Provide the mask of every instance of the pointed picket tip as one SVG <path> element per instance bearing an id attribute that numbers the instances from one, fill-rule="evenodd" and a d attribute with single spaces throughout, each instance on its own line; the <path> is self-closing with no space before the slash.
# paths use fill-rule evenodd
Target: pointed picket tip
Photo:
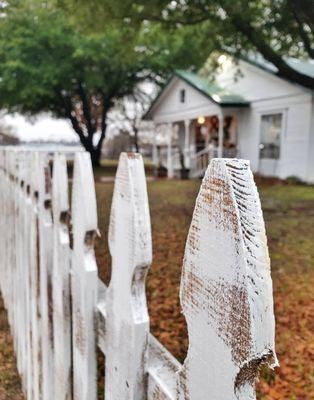
<path id="1" fill-rule="evenodd" d="M 92 238 L 97 231 L 97 209 L 95 187 L 92 167 L 91 163 L 90 154 L 86 152 L 79 152 L 75 154 L 72 200 L 72 216 L 73 224 L 74 246 L 78 245 L 78 248 L 81 248 L 81 244 L 85 241 L 87 241 Z M 86 235 L 89 231 L 92 237 L 88 239 Z"/>
<path id="2" fill-rule="evenodd" d="M 272 283 L 270 272 L 270 264 L 264 224 L 258 192 L 247 160 L 213 159 L 205 175 L 198 195 L 186 245 L 181 282 L 180 299 L 188 327 L 189 339 L 189 348 L 187 357 L 178 378 L 178 399 L 203 399 L 210 393 L 211 399 L 248 400 L 255 399 L 255 384 L 261 363 L 267 363 L 272 367 L 277 365 L 274 342 L 275 327 L 273 310 Z"/>
<path id="3" fill-rule="evenodd" d="M 68 213 L 69 209 L 68 187 L 68 183 L 67 164 L 65 154 L 55 153 L 53 161 L 53 185 L 52 189 L 53 195 L 53 212 L 55 218 L 60 218 L 63 213 Z"/>
<path id="4" fill-rule="evenodd" d="M 121 153 L 116 176 L 110 217 L 109 234 L 109 246 L 112 259 L 112 276 L 106 296 L 106 310 L 107 314 L 106 325 L 106 379 L 105 398 L 109 400 L 118 399 L 142 399 L 147 397 L 146 388 L 146 369 L 148 342 L 149 322 L 145 292 L 145 278 L 152 259 L 151 227 L 145 174 L 143 161 L 140 154 L 128 153 Z"/>
<path id="5" fill-rule="evenodd" d="M 108 240 L 110 252 L 113 258 L 118 256 L 122 253 L 129 252 L 129 256 L 133 267 L 149 265 L 152 260 L 152 247 L 150 217 L 145 173 L 143 160 L 141 155 L 137 153 L 121 153 L 117 170 L 114 189 L 110 219 Z"/>

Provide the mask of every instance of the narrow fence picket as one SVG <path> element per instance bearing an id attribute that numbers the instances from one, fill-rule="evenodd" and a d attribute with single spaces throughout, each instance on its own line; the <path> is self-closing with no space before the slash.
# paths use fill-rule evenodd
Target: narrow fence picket
<path id="1" fill-rule="evenodd" d="M 109 232 L 109 246 L 112 259 L 112 275 L 107 293 L 106 350 L 106 375 L 105 396 L 107 400 L 123 399 L 142 400 L 146 398 L 146 378 L 149 323 L 145 293 L 145 279 L 152 257 L 151 230 L 144 167 L 142 159 L 138 154 L 121 153 L 115 183 L 110 219 Z"/>
<path id="2" fill-rule="evenodd" d="M 211 399 L 255 400 L 255 385 L 260 365 L 266 363 L 272 366 L 276 366 L 276 357 L 274 347 L 274 321 L 269 258 L 264 225 L 259 198 L 248 163 L 242 160 L 214 159 L 206 173 L 197 200 L 187 240 L 183 267 L 180 298 L 188 328 L 189 342 L 188 354 L 178 378 L 178 399 L 204 399 L 210 393 Z"/>
<path id="3" fill-rule="evenodd" d="M 264 223 L 257 190 L 247 161 L 214 158 L 207 170 L 198 195 L 185 249 L 181 282 L 181 303 L 188 327 L 189 349 L 183 366 L 150 334 L 145 292 L 145 278 L 152 259 L 151 227 L 143 160 L 139 154 L 121 153 L 116 177 L 110 218 L 109 245 L 112 261 L 112 277 L 108 289 L 97 277 L 94 243 L 98 231 L 95 189 L 90 156 L 82 151 L 75 155 L 71 208 L 69 202 L 66 154 L 20 148 L 0 148 L 0 253 L 0 287 L 13 336 L 18 368 L 26 400 L 96 400 L 96 344 L 106 356 L 105 400 L 201 400 L 209 397 L 213 400 L 255 400 L 255 382 L 261 364 L 277 365 L 274 343 L 274 324 L 272 286 Z M 70 220 L 72 224 L 73 250 L 70 244 Z M 51 164 L 53 168 L 52 182 L 50 174 Z"/>
<path id="4" fill-rule="evenodd" d="M 96 340 L 95 336 L 96 328 L 94 313 L 96 309 L 97 301 L 97 269 L 94 251 L 94 241 L 98 230 L 97 223 L 97 217 L 96 198 L 94 185 L 94 181 L 90 157 L 88 153 L 78 153 L 75 158 L 72 201 L 73 243 L 72 275 L 73 333 L 73 394 L 75 400 L 96 400 Z"/>
<path id="5" fill-rule="evenodd" d="M 55 399 L 62 400 L 71 400 L 72 396 L 72 357 L 71 346 L 72 342 L 71 333 L 71 323 L 72 325 L 71 310 L 70 275 L 70 245 L 69 230 L 68 226 L 70 214 L 68 194 L 68 183 L 66 159 L 63 154 L 55 154 L 53 161 L 53 233 L 54 237 L 53 242 L 53 271 L 52 275 L 53 299 L 53 326 L 54 348 L 54 379 L 53 383 Z"/>
<path id="6" fill-rule="evenodd" d="M 42 372 L 41 391 L 41 397 L 48 400 L 54 400 L 53 370 L 54 366 L 53 351 L 53 319 L 52 296 L 52 271 L 53 249 L 53 235 L 52 212 L 51 206 L 52 200 L 52 188 L 51 175 L 47 155 L 42 153 L 37 153 L 35 164 L 36 164 L 37 174 L 33 171 L 34 176 L 36 180 L 37 188 L 34 181 L 34 187 L 36 191 L 38 211 L 38 233 L 39 269 L 39 284 L 40 330 L 40 352 Z"/>

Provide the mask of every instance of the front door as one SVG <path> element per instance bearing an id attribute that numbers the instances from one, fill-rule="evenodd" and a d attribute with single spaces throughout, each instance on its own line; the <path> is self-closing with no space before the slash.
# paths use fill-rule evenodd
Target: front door
<path id="1" fill-rule="evenodd" d="M 260 126 L 260 133 L 259 156 L 259 173 L 266 176 L 277 176 L 279 172 L 278 169 L 278 164 L 280 159 L 281 145 L 281 140 L 283 125 L 283 115 L 282 111 L 277 113 L 273 113 L 265 114 L 261 115 Z"/>

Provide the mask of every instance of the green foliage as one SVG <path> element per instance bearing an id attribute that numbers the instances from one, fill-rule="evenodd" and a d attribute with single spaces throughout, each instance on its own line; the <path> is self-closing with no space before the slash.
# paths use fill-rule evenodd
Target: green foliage
<path id="1" fill-rule="evenodd" d="M 50 111 L 58 117 L 68 118 L 87 150 L 91 152 L 94 162 L 98 164 L 102 142 L 105 136 L 107 114 L 116 99 L 132 94 L 135 88 L 144 78 L 142 60 L 135 46 L 137 36 L 136 32 L 128 28 L 111 28 L 101 33 L 85 34 L 68 22 L 65 15 L 60 11 L 40 7 L 34 10 L 25 6 L 20 8 L 9 8 L 5 17 L 0 20 L 0 107 L 12 111 L 16 111 L 26 114 L 36 114 L 43 111 Z M 93 137 L 96 132 L 101 132 L 99 143 L 94 146 Z"/>
<path id="2" fill-rule="evenodd" d="M 122 23 L 108 19 L 103 21 L 102 29 L 90 29 L 84 21 L 89 21 L 90 13 L 85 6 L 74 9 L 74 3 L 68 2 L 61 7 L 53 0 L 44 2 L 37 0 L 30 1 L 10 0 L 3 9 L 4 16 L 0 20 L 0 108 L 32 115 L 45 111 L 51 112 L 58 117 L 68 118 L 85 148 L 90 151 L 95 164 L 99 163 L 102 142 L 105 136 L 108 112 L 120 98 L 137 95 L 139 83 L 147 79 L 163 84 L 175 68 L 200 68 L 209 51 L 210 41 L 204 37 L 203 27 L 170 26 L 166 31 L 160 24 L 147 22 L 138 24 L 128 20 Z M 93 138 L 96 132 L 100 132 L 100 141 L 95 146 Z M 93 10 L 97 18 L 97 6 Z"/>
<path id="3" fill-rule="evenodd" d="M 165 27 L 174 26 L 197 26 L 204 34 L 216 51 L 228 51 L 238 55 L 252 51 L 261 53 L 265 59 L 277 67 L 279 75 L 292 81 L 314 89 L 314 79 L 296 70 L 287 63 L 285 57 L 288 56 L 293 57 L 314 58 L 314 9 L 312 0 L 232 0 L 182 0 L 135 0 L 91 0 L 87 3 L 80 0 L 76 0 L 75 5 L 80 4 L 80 8 L 92 10 L 96 2 L 99 11 L 95 26 L 101 26 L 101 20 L 117 19 L 122 23 L 139 23 L 143 21 L 162 22 Z"/>

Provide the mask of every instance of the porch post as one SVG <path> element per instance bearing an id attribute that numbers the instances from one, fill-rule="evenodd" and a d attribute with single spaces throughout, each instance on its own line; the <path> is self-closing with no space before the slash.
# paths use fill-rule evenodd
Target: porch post
<path id="1" fill-rule="evenodd" d="M 157 151 L 156 136 L 157 132 L 154 132 L 153 141 L 152 158 L 153 165 L 156 167 L 158 166 L 158 160 L 159 162 L 158 157 Z M 157 131 L 157 127 L 155 126 L 156 131 Z"/>
<path id="2" fill-rule="evenodd" d="M 171 123 L 169 123 L 168 125 L 167 123 L 168 138 L 167 157 L 167 172 L 168 178 L 173 178 L 174 174 L 173 169 L 172 150 L 172 130 L 173 128 Z"/>
<path id="3" fill-rule="evenodd" d="M 218 158 L 222 158 L 223 156 L 223 148 L 224 134 L 223 130 L 224 116 L 222 110 L 219 114 L 218 119 L 219 117 L 219 128 L 218 145 Z"/>
<path id="4" fill-rule="evenodd" d="M 184 121 L 185 135 L 184 154 L 184 156 L 185 168 L 189 169 L 190 167 L 190 120 L 186 120 Z"/>

